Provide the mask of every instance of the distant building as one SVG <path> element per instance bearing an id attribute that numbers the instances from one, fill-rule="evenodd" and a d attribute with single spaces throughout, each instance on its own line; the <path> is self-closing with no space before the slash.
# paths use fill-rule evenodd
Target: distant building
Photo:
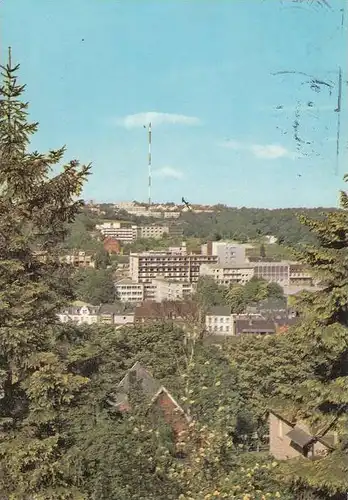
<path id="1" fill-rule="evenodd" d="M 117 325 L 126 325 L 134 323 L 134 312 L 121 308 L 119 304 L 103 304 L 98 306 L 94 306 L 87 304 L 80 304 L 78 305 L 73 305 L 65 308 L 61 311 L 57 315 L 60 322 L 64 323 L 73 322 L 79 324 L 95 324 L 99 323 Z"/>
<path id="2" fill-rule="evenodd" d="M 253 263 L 254 271 L 254 277 L 261 278 L 269 282 L 274 282 L 279 284 L 283 286 L 289 285 L 290 279 L 290 267 L 288 261 L 283 261 L 279 262 L 261 262 Z"/>
<path id="3" fill-rule="evenodd" d="M 167 251 L 161 252 L 152 252 L 130 253 L 129 269 L 130 277 L 133 281 L 143 283 L 149 283 L 158 276 L 162 276 L 174 280 L 192 282 L 197 282 L 199 277 L 200 266 L 205 263 L 214 263 L 218 260 L 216 256 L 206 256 L 198 254 L 184 254 Z"/>
<path id="4" fill-rule="evenodd" d="M 115 288 L 118 299 L 122 302 L 135 303 L 141 303 L 144 299 L 144 285 L 141 283 L 135 282 L 128 278 L 125 278 L 115 282 Z"/>
<path id="5" fill-rule="evenodd" d="M 153 225 L 146 225 L 144 226 L 139 226 L 138 229 L 138 237 L 141 238 L 147 238 L 160 239 L 162 238 L 164 234 L 169 234 L 169 227 L 167 226 Z"/>
<path id="6" fill-rule="evenodd" d="M 242 265 L 246 264 L 246 246 L 241 244 L 225 241 L 211 241 L 206 244 L 202 246 L 202 254 L 209 255 L 215 255 L 219 258 L 217 263 L 223 266 Z"/>
<path id="7" fill-rule="evenodd" d="M 94 324 L 98 322 L 98 313 L 101 306 L 94 306 L 85 304 L 87 305 L 75 306 L 70 306 L 65 308 L 57 315 L 61 323 L 73 322 L 79 324 Z"/>
<path id="8" fill-rule="evenodd" d="M 207 332 L 211 334 L 224 335 L 234 335 L 233 322 L 233 318 L 231 312 L 231 308 L 226 306 L 217 306 L 212 308 L 207 314 L 205 319 L 205 323 Z"/>
<path id="9" fill-rule="evenodd" d="M 245 285 L 254 275 L 254 268 L 249 264 L 245 264 L 242 266 L 225 266 L 218 264 L 202 264 L 200 267 L 200 276 L 207 276 L 212 278 L 219 284 L 228 286 L 232 284 L 240 284 Z"/>
<path id="10" fill-rule="evenodd" d="M 92 252 L 78 251 L 74 251 L 71 253 L 67 254 L 60 257 L 60 262 L 65 263 L 77 268 L 84 268 L 95 267 L 94 259 L 94 255 Z"/>
<path id="11" fill-rule="evenodd" d="M 101 224 L 96 225 L 96 229 L 100 231 L 101 234 L 105 237 L 110 237 L 124 243 L 131 243 L 137 239 L 137 226 L 133 225 L 132 226 L 123 223 L 119 221 L 114 221 L 112 222 L 105 222 Z"/>
<path id="12" fill-rule="evenodd" d="M 182 300 L 186 299 L 191 296 L 193 291 L 192 284 L 188 282 L 179 282 L 174 280 L 170 280 L 160 276 L 159 276 L 153 280 L 151 284 L 155 285 L 155 289 L 154 300 L 158 302 Z"/>

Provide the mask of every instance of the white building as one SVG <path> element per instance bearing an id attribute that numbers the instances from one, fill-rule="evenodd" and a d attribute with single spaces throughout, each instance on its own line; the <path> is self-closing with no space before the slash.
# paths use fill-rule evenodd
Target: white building
<path id="1" fill-rule="evenodd" d="M 138 283 L 131 280 L 127 278 L 115 282 L 115 288 L 117 295 L 118 299 L 122 302 L 135 303 L 141 303 L 144 299 L 144 287 L 142 283 Z"/>
<path id="2" fill-rule="evenodd" d="M 167 226 L 153 225 L 147 225 L 143 226 L 138 227 L 138 237 L 141 238 L 149 238 L 160 239 L 162 238 L 164 234 L 168 234 L 169 232 L 169 227 Z"/>
<path id="3" fill-rule="evenodd" d="M 212 334 L 223 335 L 233 335 L 233 318 L 230 308 L 225 306 L 217 306 L 212 308 L 206 316 L 205 321 L 206 328 L 207 332 Z"/>
<path id="4" fill-rule="evenodd" d="M 152 284 L 155 285 L 154 300 L 157 302 L 168 301 L 172 301 L 183 300 L 190 297 L 193 291 L 193 287 L 191 283 L 187 282 L 180 282 L 172 280 L 167 279 L 159 276 L 153 280 Z"/>
<path id="5" fill-rule="evenodd" d="M 224 266 L 217 264 L 202 264 L 200 267 L 200 276 L 208 276 L 212 278 L 220 285 L 242 284 L 243 285 L 247 283 L 254 275 L 254 268 L 249 264 L 245 264 L 242 266 Z"/>
<path id="6" fill-rule="evenodd" d="M 237 265 L 242 265 L 246 263 L 246 245 L 225 241 L 213 241 L 206 244 L 202 246 L 202 254 L 209 255 L 216 255 L 218 258 L 218 263 L 224 266 Z"/>
<path id="7" fill-rule="evenodd" d="M 100 231 L 101 234 L 105 237 L 111 237 L 125 243 L 130 243 L 137 239 L 137 226 L 133 225 L 132 226 L 126 225 L 118 221 L 108 222 L 96 225 L 96 229 Z"/>
<path id="8" fill-rule="evenodd" d="M 151 283 L 153 279 L 158 276 L 162 276 L 169 279 L 178 281 L 197 282 L 199 278 L 199 272 L 201 264 L 208 263 L 217 263 L 217 257 L 215 256 L 196 254 L 182 254 L 181 252 L 175 253 L 168 251 L 152 251 L 154 252 L 131 253 L 129 263 L 129 276 L 134 282 L 147 283 Z"/>
<path id="9" fill-rule="evenodd" d="M 88 324 L 90 325 L 98 322 L 99 312 L 100 306 L 85 305 L 68 307 L 64 309 L 57 315 L 59 320 L 64 323 L 71 322 L 69 321 L 79 324 Z"/>

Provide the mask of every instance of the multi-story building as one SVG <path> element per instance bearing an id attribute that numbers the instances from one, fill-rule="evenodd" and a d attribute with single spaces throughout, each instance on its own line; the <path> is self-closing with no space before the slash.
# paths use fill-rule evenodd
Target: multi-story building
<path id="1" fill-rule="evenodd" d="M 167 226 L 153 225 L 144 225 L 146 226 L 142 226 L 138 227 L 138 237 L 141 238 L 147 238 L 160 239 L 162 238 L 164 234 L 169 234 L 169 227 Z"/>
<path id="2" fill-rule="evenodd" d="M 194 254 L 183 254 L 166 251 L 161 252 L 130 253 L 129 270 L 129 276 L 133 281 L 143 283 L 149 283 L 158 276 L 178 281 L 197 282 L 199 277 L 200 266 L 205 263 L 217 263 L 217 256 Z"/>
<path id="3" fill-rule="evenodd" d="M 206 329 L 208 333 L 220 335 L 233 335 L 233 319 L 230 307 L 224 306 L 217 306 L 212 308 L 206 316 L 205 321 Z"/>
<path id="4" fill-rule="evenodd" d="M 206 244 L 202 246 L 202 254 L 209 255 L 216 255 L 218 258 L 218 263 L 223 266 L 236 265 L 242 265 L 246 263 L 246 246 L 244 245 L 226 241 L 211 241 Z"/>
<path id="5" fill-rule="evenodd" d="M 110 237 L 120 241 L 124 243 L 130 243 L 137 239 L 137 226 L 134 225 L 130 226 L 118 221 L 114 221 L 112 222 L 104 222 L 106 223 L 96 225 L 96 229 L 100 231 L 101 234 L 105 237 Z"/>
<path id="6" fill-rule="evenodd" d="M 303 286 L 310 287 L 314 285 L 314 281 L 313 278 L 303 264 L 294 262 L 289 262 L 289 285 Z"/>
<path id="7" fill-rule="evenodd" d="M 286 286 L 289 285 L 290 279 L 290 264 L 286 261 L 279 262 L 259 262 L 253 263 L 254 271 L 254 277 L 261 278 L 269 282 L 273 282 L 277 283 L 282 286 Z"/>
<path id="8" fill-rule="evenodd" d="M 90 324 L 88 325 L 99 323 L 106 324 L 125 325 L 134 323 L 134 312 L 124 310 L 117 304 L 103 304 L 99 306 L 94 306 L 87 304 L 78 304 L 65 308 L 57 314 L 58 318 L 62 323 L 73 322 L 79 324 Z"/>
<path id="9" fill-rule="evenodd" d="M 85 304 L 87 305 L 65 307 L 57 316 L 62 323 L 73 322 L 79 324 L 88 324 L 90 325 L 98 322 L 98 313 L 101 306 L 92 306 Z"/>
<path id="10" fill-rule="evenodd" d="M 254 269 L 250 264 L 245 264 L 242 266 L 224 266 L 217 264 L 202 264 L 200 268 L 200 276 L 208 276 L 212 278 L 220 285 L 242 284 L 243 285 L 249 281 L 254 275 Z"/>
<path id="11" fill-rule="evenodd" d="M 64 263 L 71 265 L 74 267 L 79 268 L 85 268 L 94 267 L 95 265 L 93 258 L 93 253 L 89 252 L 79 251 L 73 251 L 72 253 L 65 255 L 61 256 L 60 259 L 61 262 Z"/>
<path id="12" fill-rule="evenodd" d="M 192 284 L 188 282 L 180 282 L 173 280 L 169 280 L 159 276 L 154 279 L 152 283 L 156 286 L 155 290 L 154 299 L 157 302 L 168 301 L 172 301 L 183 300 L 188 298 L 192 295 L 193 289 Z"/>
<path id="13" fill-rule="evenodd" d="M 127 278 L 119 280 L 115 284 L 115 288 L 118 299 L 122 302 L 133 303 L 141 303 L 144 299 L 144 285 L 141 283 L 137 283 Z"/>

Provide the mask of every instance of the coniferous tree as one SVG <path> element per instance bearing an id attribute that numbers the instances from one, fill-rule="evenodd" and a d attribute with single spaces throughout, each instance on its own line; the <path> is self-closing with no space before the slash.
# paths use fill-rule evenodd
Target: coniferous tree
<path id="1" fill-rule="evenodd" d="M 56 347 L 60 329 L 56 317 L 57 310 L 72 297 L 68 267 L 59 264 L 57 249 L 65 235 L 67 223 L 72 221 L 82 202 L 77 200 L 89 171 L 89 166 L 80 166 L 76 160 L 66 164 L 59 175 L 53 176 L 50 169 L 62 160 L 65 149 L 52 150 L 45 154 L 29 151 L 31 137 L 37 131 L 37 124 L 27 122 L 27 104 L 21 100 L 25 88 L 16 82 L 18 66 L 12 66 L 10 51 L 8 63 L 2 67 L 2 84 L 0 88 L 0 390 L 0 425 L 1 429 L 0 452 L 0 497 L 16 500 L 83 499 L 68 472 L 68 464 L 64 462 L 64 453 L 69 445 L 61 436 L 65 425 L 64 410 L 71 402 L 74 396 L 86 382 L 84 378 L 70 373 L 63 358 L 57 354 Z"/>
<path id="2" fill-rule="evenodd" d="M 308 422 L 315 434 L 319 436 L 330 430 L 336 431 L 340 437 L 337 449 L 326 458 L 318 461 L 308 461 L 297 464 L 289 464 L 286 468 L 291 480 L 319 491 L 325 491 L 326 495 L 343 494 L 348 490 L 348 448 L 347 444 L 348 396 L 348 211 L 348 195 L 341 191 L 341 211 L 322 214 L 321 220 L 312 220 L 302 216 L 301 222 L 309 228 L 319 242 L 318 246 L 304 246 L 297 254 L 297 258 L 312 270 L 313 275 L 320 279 L 321 287 L 320 291 L 303 293 L 297 304 L 302 316 L 302 322 L 289 337 L 290 342 L 302 349 L 302 359 L 297 359 L 293 362 L 309 365 L 311 370 L 305 379 L 296 383 L 289 379 L 287 385 L 293 385 L 291 398 L 284 402 L 285 407 L 292 407 L 292 413 L 296 419 L 302 419 Z"/>

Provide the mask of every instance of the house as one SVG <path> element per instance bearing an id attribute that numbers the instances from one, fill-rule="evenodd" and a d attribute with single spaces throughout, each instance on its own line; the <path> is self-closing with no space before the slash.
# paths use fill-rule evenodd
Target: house
<path id="1" fill-rule="evenodd" d="M 206 331 L 212 334 L 227 335 L 233 335 L 233 318 L 231 314 L 231 308 L 227 306 L 215 306 L 210 309 L 206 316 L 205 321 Z"/>
<path id="2" fill-rule="evenodd" d="M 118 304 L 102 304 L 99 309 L 98 314 L 98 322 L 105 324 L 112 324 L 121 325 L 134 324 L 134 312 L 129 308 L 126 309 Z"/>
<path id="3" fill-rule="evenodd" d="M 100 306 L 95 306 L 87 304 L 77 304 L 65 308 L 57 314 L 58 318 L 61 322 L 66 323 L 70 321 L 80 324 L 88 324 L 90 325 L 98 322 L 98 315 Z"/>
<path id="4" fill-rule="evenodd" d="M 177 436 L 187 429 L 189 421 L 190 421 L 184 410 L 165 387 L 151 375 L 149 371 L 137 361 L 128 371 L 117 387 L 115 393 L 111 395 L 108 401 L 110 405 L 116 408 L 121 412 L 131 411 L 129 398 L 132 388 L 136 384 L 141 390 L 149 402 L 149 407 L 154 406 L 161 410 L 164 419 L 174 432 L 175 436 Z"/>
<path id="5" fill-rule="evenodd" d="M 332 431 L 330 426 L 316 433 L 311 432 L 308 425 L 301 421 L 297 421 L 290 417 L 286 417 L 273 410 L 269 411 L 269 440 L 270 452 L 277 460 L 285 460 L 302 456 L 312 460 L 316 460 L 325 456 L 335 449 L 338 441 L 337 433 Z"/>
<path id="6" fill-rule="evenodd" d="M 120 242 L 116 239 L 110 236 L 108 236 L 103 240 L 103 244 L 104 250 L 110 254 L 120 254 L 121 249 Z"/>

